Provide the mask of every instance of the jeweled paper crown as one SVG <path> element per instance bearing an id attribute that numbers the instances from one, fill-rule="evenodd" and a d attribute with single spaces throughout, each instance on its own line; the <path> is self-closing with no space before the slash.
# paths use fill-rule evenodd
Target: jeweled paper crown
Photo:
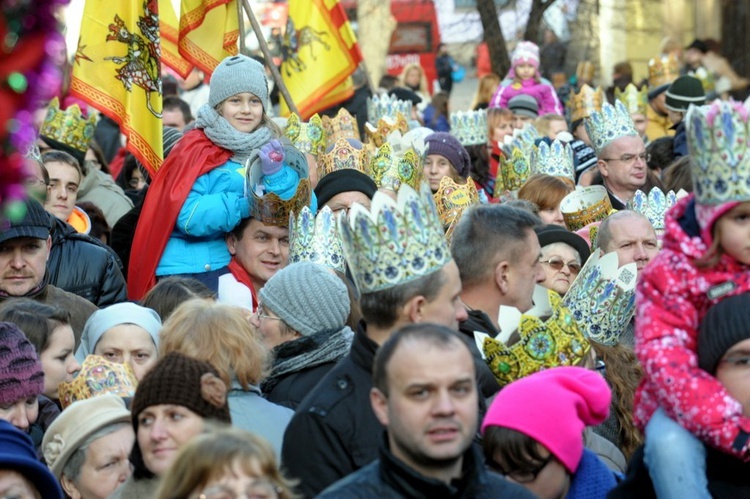
<path id="1" fill-rule="evenodd" d="M 326 147 L 331 144 L 342 138 L 352 138 L 360 140 L 360 137 L 357 122 L 346 109 L 342 107 L 333 119 L 325 115 L 322 119 L 323 127 L 326 138 Z"/>
<path id="2" fill-rule="evenodd" d="M 466 209 L 471 206 L 479 203 L 479 195 L 474 183 L 470 178 L 465 184 L 457 184 L 449 175 L 442 178 L 438 189 L 433 196 L 437 207 L 438 216 L 445 230 L 446 240 L 451 241 L 454 228 Z"/>
<path id="3" fill-rule="evenodd" d="M 439 270 L 452 259 L 433 200 L 432 194 L 427 183 L 423 183 L 418 192 L 406 184 L 399 190 L 395 201 L 387 194 L 380 192 L 374 194 L 370 211 L 355 202 L 346 217 L 339 217 L 338 228 L 343 242 L 344 254 L 361 294 L 377 292 L 410 282 Z"/>
<path id="4" fill-rule="evenodd" d="M 648 84 L 651 89 L 654 89 L 660 86 L 671 83 L 680 76 L 679 67 L 679 63 L 673 54 L 668 54 L 670 55 L 652 59 L 648 63 Z"/>
<path id="5" fill-rule="evenodd" d="M 312 116 L 308 122 L 303 122 L 297 114 L 292 113 L 287 122 L 284 132 L 285 136 L 302 152 L 311 154 L 317 156 L 324 152 L 326 144 L 326 138 L 323 126 L 322 120 L 317 113 Z"/>
<path id="6" fill-rule="evenodd" d="M 571 122 L 588 117 L 592 112 L 601 110 L 604 100 L 604 93 L 601 87 L 593 89 L 588 85 L 584 84 L 578 93 L 572 95 L 570 103 L 571 111 Z"/>
<path id="7" fill-rule="evenodd" d="M 613 141 L 621 137 L 628 136 L 638 136 L 637 132 L 630 114 L 622 102 L 618 100 L 614 105 L 607 103 L 604 104 L 601 111 L 593 111 L 589 117 L 584 120 L 585 129 L 597 154 L 598 154 L 609 144 Z"/>
<path id="8" fill-rule="evenodd" d="M 376 95 L 367 99 L 368 122 L 376 122 L 385 117 L 394 117 L 400 112 L 403 116 L 407 117 L 411 116 L 412 105 L 411 101 L 406 101 L 400 100 L 394 96 L 386 94 L 384 95 Z"/>
<path id="9" fill-rule="evenodd" d="M 291 213 L 289 223 L 289 264 L 304 261 L 313 262 L 342 273 L 346 273 L 346 266 L 341 239 L 338 234 L 334 213 L 328 206 L 324 206 L 316 215 L 305 205 L 299 214 Z"/>
<path id="10" fill-rule="evenodd" d="M 480 352 L 492 371 L 498 383 L 503 386 L 541 370 L 562 366 L 575 366 L 581 363 L 590 350 L 590 345 L 579 328 L 570 310 L 562 305 L 560 296 L 554 291 L 536 285 L 533 296 L 535 306 L 525 314 L 513 307 L 501 306 L 498 321 L 500 325 L 501 334 L 494 338 L 484 333 L 474 332 L 475 341 Z M 506 345 L 512 334 L 517 331 L 520 339 L 511 346 Z"/>
<path id="11" fill-rule="evenodd" d="M 589 339 L 608 346 L 618 345 L 621 336 L 634 314 L 635 308 L 635 290 L 637 278 L 637 268 L 635 262 L 620 266 L 616 251 L 604 255 L 602 249 L 594 251 L 570 287 L 563 300 L 563 305 L 570 309 L 581 330 Z"/>
<path id="12" fill-rule="evenodd" d="M 691 158 L 691 171 L 696 201 L 703 205 L 717 205 L 732 201 L 750 201 L 750 128 L 748 123 L 750 114 L 750 100 L 744 104 L 734 101 L 718 101 L 706 106 L 691 106 L 686 116 L 687 141 Z"/>
<path id="13" fill-rule="evenodd" d="M 575 182 L 575 169 L 572 149 L 569 144 L 562 142 L 558 140 L 554 140 L 549 146 L 546 142 L 540 142 L 540 144 L 532 149 L 531 160 L 531 172 L 535 174 L 545 174 L 567 178 Z"/>
<path id="14" fill-rule="evenodd" d="M 96 113 L 92 113 L 88 118 L 84 118 L 78 105 L 71 105 L 64 111 L 60 109 L 58 98 L 54 98 L 49 104 L 46 116 L 43 124 L 40 130 L 40 135 L 57 141 L 67 145 L 81 152 L 86 152 L 90 142 L 94 134 L 97 118 Z"/>
<path id="15" fill-rule="evenodd" d="M 369 153 L 362 143 L 354 139 L 347 139 L 341 138 L 335 142 L 330 150 L 320 155 L 318 159 L 318 171 L 319 179 L 335 171 L 345 169 L 353 169 L 366 174 L 367 165 L 369 161 Z"/>
<path id="16" fill-rule="evenodd" d="M 576 231 L 583 228 L 592 223 L 604 220 L 614 211 L 605 186 L 597 185 L 592 186 L 579 187 L 574 191 L 565 196 L 561 202 L 560 207 L 566 227 L 571 231 Z"/>
<path id="17" fill-rule="evenodd" d="M 488 136 L 487 115 L 486 110 L 479 110 L 475 111 L 459 111 L 450 114 L 450 133 L 464 146 L 484 144 L 488 144 Z"/>
<path id="18" fill-rule="evenodd" d="M 371 177 L 378 187 L 391 190 L 397 192 L 402 185 L 408 185 L 415 189 L 419 186 L 423 174 L 424 142 L 421 151 L 418 147 L 418 142 L 405 139 L 398 131 L 394 131 L 387 137 L 387 141 L 373 152 L 367 173 Z"/>
<path id="19" fill-rule="evenodd" d="M 634 84 L 630 83 L 625 87 L 624 91 L 620 91 L 619 87 L 615 87 L 614 95 L 616 99 L 622 102 L 627 110 L 631 114 L 641 114 L 646 115 L 648 106 L 648 87 L 645 85 L 639 90 Z"/>
<path id="20" fill-rule="evenodd" d="M 382 146 L 385 142 L 388 135 L 394 131 L 398 131 L 403 135 L 409 131 L 408 123 L 405 116 L 398 111 L 394 116 L 385 116 L 380 118 L 377 122 L 377 126 L 374 126 L 369 122 L 365 124 L 366 140 L 369 145 L 375 148 Z"/>
<path id="21" fill-rule="evenodd" d="M 504 191 L 508 191 L 512 193 L 517 192 L 526 181 L 531 173 L 530 160 L 529 156 L 525 153 L 522 144 L 515 144 L 508 147 L 504 147 L 505 156 L 500 159 L 499 172 L 502 179 L 501 187 Z M 499 193 L 495 192 L 495 197 L 499 197 Z"/>
<path id="22" fill-rule="evenodd" d="M 649 220 L 651 224 L 657 232 L 665 230 L 665 217 L 668 210 L 675 204 L 677 199 L 674 191 L 670 190 L 666 194 L 657 187 L 653 187 L 648 195 L 638 189 L 632 198 L 626 204 L 627 209 L 643 214 Z"/>

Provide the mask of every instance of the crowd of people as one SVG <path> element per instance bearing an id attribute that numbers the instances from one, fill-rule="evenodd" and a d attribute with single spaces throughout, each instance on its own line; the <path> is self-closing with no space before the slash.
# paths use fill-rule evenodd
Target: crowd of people
<path id="1" fill-rule="evenodd" d="M 50 102 L 38 124 L 38 140 L 29 150 L 24 211 L 0 229 L 0 496 L 31 498 L 376 498 L 387 497 L 592 499 L 610 497 L 746 497 L 750 489 L 750 384 L 750 102 L 713 98 L 698 67 L 704 46 L 694 42 L 685 52 L 692 73 L 680 75 L 677 57 L 668 53 L 651 60 L 647 87 L 629 83 L 611 94 L 585 80 L 557 89 L 541 73 L 538 46 L 523 40 L 514 47 L 509 75 L 483 77 L 472 111 L 448 112 L 450 81 L 441 75 L 443 90 L 431 96 L 424 69 L 412 64 L 350 112 L 351 99 L 321 116 L 274 118 L 264 62 L 241 54 L 224 59 L 208 77 L 196 69 L 164 103 L 164 164 L 151 173 L 120 146 L 109 121 L 77 107 Z"/>

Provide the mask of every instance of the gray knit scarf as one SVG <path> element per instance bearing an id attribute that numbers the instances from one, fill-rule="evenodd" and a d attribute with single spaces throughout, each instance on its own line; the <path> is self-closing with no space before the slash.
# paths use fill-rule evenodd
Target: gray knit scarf
<path id="1" fill-rule="evenodd" d="M 241 132 L 234 127 L 214 109 L 207 104 L 205 104 L 199 108 L 196 124 L 196 128 L 203 129 L 207 137 L 218 146 L 228 150 L 234 154 L 232 160 L 243 165 L 253 150 L 258 149 L 276 136 L 271 129 L 264 125 L 259 126 L 256 130 L 250 133 Z"/>
<path id="2" fill-rule="evenodd" d="M 281 344 L 274 349 L 275 357 L 271 374 L 262 384 L 262 393 L 268 393 L 287 375 L 323 364 L 337 361 L 349 352 L 354 335 L 353 331 L 346 325 L 343 329 L 322 331 Z"/>

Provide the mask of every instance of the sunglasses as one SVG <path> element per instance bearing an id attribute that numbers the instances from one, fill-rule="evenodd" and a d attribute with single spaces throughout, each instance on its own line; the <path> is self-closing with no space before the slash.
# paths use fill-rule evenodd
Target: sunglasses
<path id="1" fill-rule="evenodd" d="M 540 263 L 548 265 L 553 269 L 557 271 L 562 270 L 566 265 L 572 274 L 578 274 L 583 266 L 576 262 L 564 262 L 562 259 L 553 258 L 545 261 L 540 261 Z"/>

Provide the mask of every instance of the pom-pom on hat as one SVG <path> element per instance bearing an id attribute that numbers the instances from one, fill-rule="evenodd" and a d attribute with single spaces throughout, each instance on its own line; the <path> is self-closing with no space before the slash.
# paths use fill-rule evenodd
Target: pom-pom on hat
<path id="1" fill-rule="evenodd" d="M 535 373 L 509 384 L 500 391 L 489 408 L 482 423 L 482 433 L 489 426 L 497 426 L 515 430 L 532 438 L 547 448 L 565 467 L 571 474 L 576 472 L 583 453 L 583 432 L 585 427 L 600 424 L 608 417 L 611 398 L 611 391 L 604 378 L 594 371 L 577 367 L 557 367 Z"/>
<path id="2" fill-rule="evenodd" d="M 209 99 L 208 104 L 213 108 L 228 98 L 239 93 L 249 92 L 259 97 L 265 109 L 268 101 L 268 85 L 264 68 L 258 61 L 244 55 L 239 54 L 225 58 L 214 70 L 211 76 L 210 83 Z"/>
<path id="3" fill-rule="evenodd" d="M 513 67 L 523 64 L 529 64 L 537 68 L 539 67 L 540 59 L 539 49 L 537 45 L 532 42 L 526 41 L 520 41 L 517 45 L 512 54 L 511 61 Z"/>
<path id="4" fill-rule="evenodd" d="M 39 395 L 44 391 L 44 375 L 34 347 L 20 329 L 14 324 L 6 322 L 0 322 L 0 405 L 7 405 Z"/>
<path id="5" fill-rule="evenodd" d="M 426 155 L 439 155 L 444 157 L 449 161 L 460 177 L 466 179 L 469 175 L 471 167 L 471 160 L 468 153 L 458 140 L 449 133 L 445 132 L 435 132 L 425 138 L 425 144 L 427 148 Z"/>

